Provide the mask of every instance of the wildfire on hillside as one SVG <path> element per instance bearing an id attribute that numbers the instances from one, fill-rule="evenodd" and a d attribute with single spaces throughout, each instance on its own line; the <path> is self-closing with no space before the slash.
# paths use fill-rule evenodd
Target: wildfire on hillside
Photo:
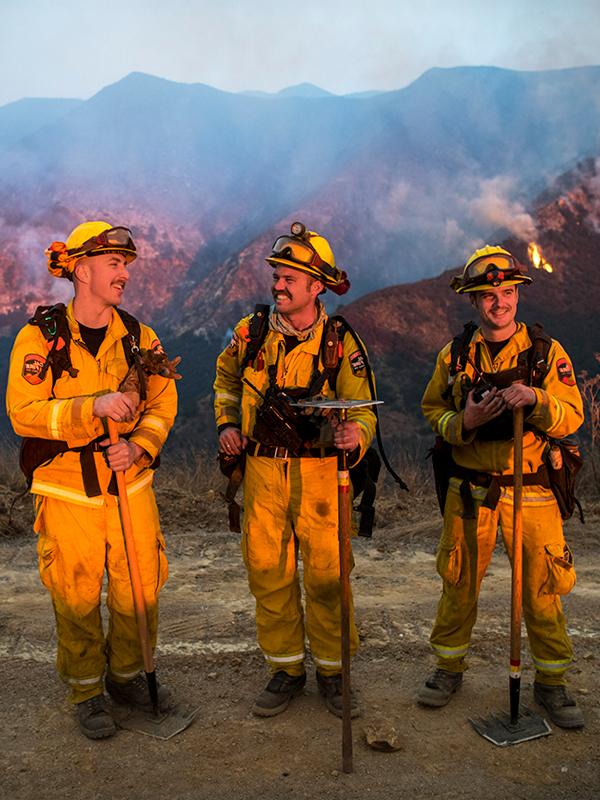
<path id="1" fill-rule="evenodd" d="M 554 269 L 550 263 L 543 256 L 540 248 L 536 243 L 532 242 L 528 244 L 528 255 L 531 262 L 536 269 L 542 269 L 549 273 L 553 273 Z"/>

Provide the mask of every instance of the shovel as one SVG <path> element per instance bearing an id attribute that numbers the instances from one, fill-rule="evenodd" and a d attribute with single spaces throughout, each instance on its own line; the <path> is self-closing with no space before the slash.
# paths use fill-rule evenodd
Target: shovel
<path id="1" fill-rule="evenodd" d="M 504 713 L 485 719 L 481 718 L 469 720 L 476 731 L 489 741 L 499 746 L 515 744 L 548 735 L 552 732 L 546 720 L 527 708 L 523 708 L 523 713 L 519 714 L 521 674 L 521 632 L 522 610 L 522 498 L 523 476 L 523 407 L 513 409 L 514 462 L 513 473 L 514 477 L 513 496 L 513 538 L 511 600 L 510 656 L 509 667 L 509 714 Z"/>
<path id="2" fill-rule="evenodd" d="M 146 609 L 127 494 L 124 472 L 115 470 L 119 502 L 119 512 L 124 539 L 130 577 L 137 626 L 147 684 L 153 711 L 151 715 L 133 708 L 122 713 L 118 709 L 115 715 L 117 724 L 123 728 L 136 731 L 162 739 L 168 739 L 188 727 L 191 723 L 198 709 L 185 711 L 176 707 L 165 713 L 160 711 L 158 701 L 158 690 L 152 648 L 149 635 Z M 116 424 L 111 418 L 107 418 L 108 431 L 111 444 L 118 444 L 119 438 Z"/>
<path id="3" fill-rule="evenodd" d="M 350 534 L 351 520 L 350 487 L 350 477 L 347 462 L 347 453 L 343 450 L 338 450 L 338 503 L 341 603 L 341 650 L 342 672 L 342 767 L 344 773 L 353 773 L 353 752 L 351 710 L 350 632 L 350 582 L 351 560 Z M 380 400 L 345 400 L 341 399 L 325 400 L 312 400 L 309 398 L 295 402 L 295 406 L 337 410 L 340 422 L 345 422 L 347 418 L 347 409 L 382 404 Z"/>

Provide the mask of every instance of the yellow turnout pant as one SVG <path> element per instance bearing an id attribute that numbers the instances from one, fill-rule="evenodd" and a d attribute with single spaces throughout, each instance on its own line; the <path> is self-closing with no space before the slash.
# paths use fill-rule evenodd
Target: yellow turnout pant
<path id="1" fill-rule="evenodd" d="M 71 687 L 70 700 L 77 704 L 102 692 L 105 666 L 116 681 L 126 682 L 137 675 L 143 664 L 136 623 L 127 561 L 117 502 L 113 496 L 105 496 L 103 507 L 86 507 L 48 497 L 38 497 L 35 530 L 39 534 L 38 549 L 40 576 L 43 583 L 50 592 L 55 612 L 57 635 L 57 669 L 60 676 Z M 138 558 L 146 605 L 151 643 L 155 646 L 158 614 L 157 596 L 168 575 L 164 538 L 160 530 L 158 514 L 152 489 L 148 487 L 129 498 Z M 108 575 L 107 605 L 109 610 L 108 632 L 105 639 L 100 610 L 101 592 L 105 570 Z"/>
<path id="2" fill-rule="evenodd" d="M 443 590 L 430 640 L 440 667 L 453 672 L 462 672 L 477 614 L 477 603 L 481 583 L 490 561 L 496 542 L 497 530 L 500 525 L 507 554 L 512 557 L 513 512 L 512 488 L 505 489 L 495 511 L 480 505 L 487 490 L 471 485 L 477 520 L 462 519 L 463 506 L 459 493 L 459 480 L 452 478 L 447 497 L 444 516 L 444 526 L 437 554 L 437 570 L 443 580 Z M 532 486 L 524 487 L 522 509 L 523 531 L 523 613 L 536 674 L 536 681 L 546 684 L 561 684 L 572 659 L 572 648 L 566 630 L 566 622 L 561 606 L 560 595 L 569 593 L 575 582 L 573 560 L 563 535 L 562 522 L 556 501 L 549 490 Z M 511 619 L 507 616 L 507 627 Z"/>
<path id="3" fill-rule="evenodd" d="M 341 601 L 338 532 L 337 469 L 336 458 L 303 458 L 281 459 L 248 456 L 244 481 L 244 524 L 242 548 L 251 590 L 256 600 L 256 620 L 259 645 L 273 671 L 283 670 L 295 676 L 304 671 L 305 628 L 314 662 L 321 673 L 327 676 L 341 671 L 341 635 L 340 631 Z M 306 617 L 303 613 L 298 568 L 298 552 L 302 558 Z M 358 637 L 351 608 L 351 653 L 358 648 Z"/>

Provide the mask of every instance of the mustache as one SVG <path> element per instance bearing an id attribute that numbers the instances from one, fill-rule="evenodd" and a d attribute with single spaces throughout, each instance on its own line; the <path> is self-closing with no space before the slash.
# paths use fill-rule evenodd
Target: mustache
<path id="1" fill-rule="evenodd" d="M 272 295 L 274 299 L 276 299 L 278 295 L 279 296 L 283 295 L 289 299 L 291 299 L 291 295 L 290 294 L 287 290 L 283 290 L 277 291 L 273 289 L 272 291 Z"/>

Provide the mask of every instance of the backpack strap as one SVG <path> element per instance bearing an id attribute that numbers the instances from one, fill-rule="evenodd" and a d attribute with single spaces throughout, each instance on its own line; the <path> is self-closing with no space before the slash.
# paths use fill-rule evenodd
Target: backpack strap
<path id="1" fill-rule="evenodd" d="M 249 340 L 247 343 L 246 352 L 241 365 L 242 374 L 248 366 L 252 365 L 258 354 L 265 340 L 268 330 L 268 323 L 270 306 L 266 304 L 256 304 L 253 316 L 251 317 L 249 327 Z"/>
<path id="2" fill-rule="evenodd" d="M 31 325 L 39 327 L 45 339 L 50 345 L 48 355 L 40 373 L 40 379 L 44 379 L 49 368 L 51 369 L 53 386 L 65 370 L 72 377 L 76 377 L 79 371 L 72 366 L 70 355 L 71 334 L 67 319 L 65 304 L 60 303 L 50 306 L 38 306 L 32 318 L 28 321 Z"/>
<path id="3" fill-rule="evenodd" d="M 143 402 L 147 399 L 146 377 L 143 368 L 140 355 L 140 348 L 141 326 L 138 320 L 130 314 L 122 309 L 115 307 L 117 313 L 121 319 L 127 330 L 127 335 L 122 337 L 121 341 L 127 363 L 130 369 L 134 367 L 138 374 L 140 391 L 140 401 Z"/>
<path id="4" fill-rule="evenodd" d="M 117 313 L 128 331 L 128 335 L 122 339 L 123 348 L 126 360 L 129 367 L 134 365 L 139 354 L 141 331 L 141 326 L 138 320 L 130 314 L 122 309 L 115 307 Z"/>
<path id="5" fill-rule="evenodd" d="M 340 367 L 341 357 L 343 353 L 343 339 L 347 329 L 346 321 L 340 316 L 329 317 L 321 333 L 321 340 L 318 353 L 315 358 L 311 380 L 308 389 L 309 396 L 320 394 L 326 381 L 330 387 L 334 391 Z M 323 366 L 323 370 L 319 371 L 319 360 Z"/>
<path id="6" fill-rule="evenodd" d="M 553 340 L 544 332 L 543 327 L 540 323 L 536 323 L 532 326 L 527 326 L 527 332 L 532 343 L 531 347 L 519 354 L 517 366 L 523 374 L 527 375 L 528 385 L 539 387 L 547 374 L 549 369 L 547 361 L 549 351 Z M 452 378 L 465 369 L 471 340 L 478 327 L 474 321 L 466 323 L 462 332 L 453 338 L 450 352 L 451 358 L 450 362 L 449 373 Z M 475 357 L 476 368 L 481 371 L 480 361 L 481 359 L 480 350 L 478 347 Z M 442 396 L 446 400 L 451 390 L 451 383 L 445 390 Z"/>
<path id="7" fill-rule="evenodd" d="M 343 353 L 343 341 L 346 333 L 350 330 L 349 325 L 345 319 L 340 315 L 336 315 L 329 318 L 322 337 L 321 346 L 321 359 L 329 385 L 334 391 L 341 364 L 341 360 Z"/>
<path id="8" fill-rule="evenodd" d="M 536 322 L 533 326 L 527 328 L 528 334 L 531 341 L 532 345 L 528 352 L 528 362 L 529 386 L 540 387 L 549 370 L 548 359 L 548 355 L 552 342 L 552 338 L 545 333 L 541 324 Z"/>
<path id="9" fill-rule="evenodd" d="M 454 377 L 457 373 L 465 371 L 470 342 L 479 326 L 474 321 L 470 321 L 465 324 L 462 332 L 453 338 L 451 346 L 450 376 Z"/>
<path id="10" fill-rule="evenodd" d="M 65 370 L 72 377 L 76 377 L 79 371 L 72 366 L 70 355 L 71 333 L 67 319 L 66 306 L 61 303 L 50 306 L 38 306 L 29 324 L 39 327 L 46 341 L 51 343 L 46 361 L 40 373 L 41 379 L 45 377 L 47 370 L 51 369 L 53 386 Z M 141 329 L 139 321 L 126 311 L 116 307 L 117 312 L 128 332 L 122 341 L 125 357 L 129 367 L 138 366 Z"/>
<path id="11" fill-rule="evenodd" d="M 342 322 L 344 327 L 344 333 L 349 332 L 352 336 L 364 361 L 371 399 L 375 400 L 377 397 L 373 377 L 373 373 L 367 353 L 363 343 L 348 321 L 340 315 L 336 315 L 330 319 L 338 320 Z M 380 421 L 378 411 L 378 405 L 372 407 L 376 420 L 376 439 L 381 458 L 388 472 L 398 485 L 406 491 L 410 491 L 408 487 L 399 475 L 395 472 L 390 463 L 385 452 L 380 427 Z M 334 383 L 332 388 L 336 388 Z M 343 345 L 343 336 L 341 340 Z"/>
<path id="12" fill-rule="evenodd" d="M 455 376 L 459 373 L 465 370 L 469 353 L 469 345 L 478 327 L 474 321 L 469 321 L 464 326 L 462 332 L 453 338 L 450 351 L 449 382 L 442 394 L 442 399 L 447 400 L 451 394 Z M 480 354 L 478 349 L 476 355 L 479 359 Z"/>

